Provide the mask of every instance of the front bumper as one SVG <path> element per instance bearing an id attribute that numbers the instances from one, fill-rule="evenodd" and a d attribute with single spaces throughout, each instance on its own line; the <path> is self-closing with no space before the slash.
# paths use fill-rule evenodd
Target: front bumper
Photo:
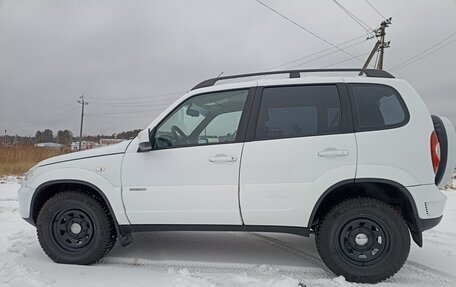
<path id="1" fill-rule="evenodd" d="M 26 185 L 25 183 L 22 183 L 20 188 L 18 192 L 18 197 L 19 209 L 21 217 L 25 220 L 33 225 L 34 225 L 30 210 L 32 198 L 34 193 L 35 189 L 27 186 Z"/>

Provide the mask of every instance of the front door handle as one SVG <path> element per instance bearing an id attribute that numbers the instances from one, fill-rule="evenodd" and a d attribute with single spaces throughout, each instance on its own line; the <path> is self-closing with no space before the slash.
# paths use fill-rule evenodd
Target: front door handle
<path id="1" fill-rule="evenodd" d="M 233 156 L 231 156 L 223 154 L 218 154 L 214 156 L 210 158 L 209 157 L 209 161 L 214 163 L 229 162 L 233 162 L 237 160 L 237 157 Z"/>
<path id="2" fill-rule="evenodd" d="M 322 151 L 318 152 L 318 156 L 323 157 L 334 157 L 347 156 L 349 155 L 349 151 L 347 150 L 340 150 L 333 148 L 329 148 Z"/>

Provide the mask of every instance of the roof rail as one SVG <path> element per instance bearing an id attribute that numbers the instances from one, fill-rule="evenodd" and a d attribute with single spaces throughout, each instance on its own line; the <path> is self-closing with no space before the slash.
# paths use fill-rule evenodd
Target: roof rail
<path id="1" fill-rule="evenodd" d="M 312 69 L 290 70 L 286 70 L 265 72 L 261 72 L 245 74 L 240 74 L 220 77 L 208 79 L 198 84 L 191 89 L 193 90 L 201 88 L 213 86 L 217 81 L 224 80 L 239 78 L 259 76 L 267 75 L 284 74 L 289 74 L 289 78 L 299 78 L 301 73 L 327 72 L 360 72 L 360 75 L 364 73 L 367 77 L 390 78 L 394 78 L 394 76 L 387 72 L 383 70 L 373 69 L 351 68 L 342 68 L 338 69 L 337 68 L 333 69 Z"/>

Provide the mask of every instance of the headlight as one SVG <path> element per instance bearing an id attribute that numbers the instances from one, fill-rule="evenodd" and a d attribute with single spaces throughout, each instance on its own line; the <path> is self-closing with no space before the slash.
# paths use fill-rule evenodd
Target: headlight
<path id="1" fill-rule="evenodd" d="M 37 165 L 34 166 L 27 171 L 24 175 L 24 181 L 29 181 L 27 180 L 31 179 L 37 168 Z"/>

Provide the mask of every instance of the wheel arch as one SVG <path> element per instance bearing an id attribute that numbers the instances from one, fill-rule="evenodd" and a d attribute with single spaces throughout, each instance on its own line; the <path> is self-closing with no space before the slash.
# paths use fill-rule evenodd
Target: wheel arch
<path id="1" fill-rule="evenodd" d="M 399 183 L 391 180 L 374 178 L 361 178 L 354 180 L 345 180 L 337 183 L 328 188 L 319 198 L 313 209 L 309 218 L 308 227 L 313 229 L 318 225 L 319 219 L 326 214 L 332 206 L 348 198 L 352 197 L 365 196 L 374 198 L 388 203 L 394 206 L 401 214 L 405 219 L 408 225 L 411 234 L 414 241 L 418 246 L 422 247 L 422 230 L 415 202 L 412 196 L 407 188 Z"/>
<path id="2" fill-rule="evenodd" d="M 38 186 L 35 191 L 32 197 L 30 205 L 30 214 L 32 222 L 35 224 L 38 216 L 38 214 L 41 208 L 47 200 L 56 194 L 62 191 L 67 190 L 70 188 L 75 188 L 87 194 L 97 197 L 101 204 L 105 205 L 108 209 L 113 220 L 116 225 L 118 225 L 115 213 L 108 199 L 101 189 L 92 183 L 81 180 L 69 179 L 60 179 L 58 180 L 53 180 L 45 182 Z"/>
<path id="3" fill-rule="evenodd" d="M 108 198 L 100 188 L 90 182 L 74 179 L 59 179 L 45 182 L 37 187 L 31 200 L 30 207 L 30 223 L 36 225 L 38 214 L 41 208 L 47 200 L 56 194 L 69 188 L 74 188 L 85 193 L 93 196 L 97 198 L 101 204 L 105 205 L 109 212 L 114 224 L 117 237 L 123 247 L 130 244 L 132 240 L 131 234 L 123 232 L 123 230 L 119 227 L 119 223 L 117 219 L 116 214 L 113 209 Z"/>

